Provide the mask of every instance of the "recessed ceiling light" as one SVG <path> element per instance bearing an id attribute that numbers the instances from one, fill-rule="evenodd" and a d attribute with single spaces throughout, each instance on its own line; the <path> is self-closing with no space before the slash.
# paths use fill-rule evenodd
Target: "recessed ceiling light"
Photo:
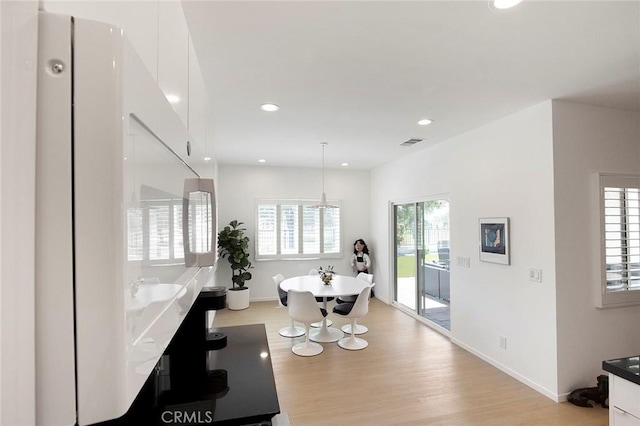
<path id="1" fill-rule="evenodd" d="M 349 166 L 349 163 L 348 162 L 344 162 L 340 164 L 342 165 L 341 166 L 345 167 Z"/>
<path id="2" fill-rule="evenodd" d="M 210 157 L 206 156 L 205 158 L 204 156 L 204 161 L 210 161 L 213 159 Z"/>
<path id="3" fill-rule="evenodd" d="M 492 0 L 489 5 L 496 9 L 507 9 L 515 6 L 521 2 L 523 0 Z"/>
<path id="4" fill-rule="evenodd" d="M 264 159 L 259 159 L 258 162 L 261 163 L 266 163 L 266 160 Z"/>
<path id="5" fill-rule="evenodd" d="M 166 97 L 167 100 L 172 104 L 179 103 L 180 101 L 180 97 L 176 95 L 171 94 L 167 94 Z"/>
<path id="6" fill-rule="evenodd" d="M 266 103 L 260 106 L 263 111 L 272 112 L 278 111 L 280 109 L 279 106 L 271 103 Z"/>
<path id="7" fill-rule="evenodd" d="M 422 119 L 418 121 L 419 126 L 420 125 L 428 125 L 432 123 L 432 120 L 430 119 Z"/>

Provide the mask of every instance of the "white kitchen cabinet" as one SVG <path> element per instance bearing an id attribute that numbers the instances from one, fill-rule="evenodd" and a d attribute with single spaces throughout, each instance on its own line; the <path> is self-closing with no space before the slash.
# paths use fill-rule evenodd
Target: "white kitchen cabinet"
<path id="1" fill-rule="evenodd" d="M 188 126 L 189 103 L 189 32 L 180 1 L 160 1 L 159 6 L 158 59 L 158 71 L 157 80 L 159 86 L 186 127 Z"/>
<path id="2" fill-rule="evenodd" d="M 73 76 L 68 72 L 52 73 L 41 67 L 38 76 L 38 114 L 38 152 L 46 148 L 51 155 L 38 156 L 38 168 L 44 174 L 38 178 L 37 223 L 45 224 L 54 219 L 56 233 L 38 233 L 36 294 L 47 293 L 36 307 L 36 318 L 40 318 L 36 360 L 37 418 L 45 423 L 89 425 L 122 416 L 133 403 L 209 277 L 208 267 L 214 258 L 208 243 L 214 240 L 215 225 L 212 181 L 204 181 L 186 164 L 188 160 L 172 146 L 181 146 L 191 138 L 182 120 L 176 114 L 127 37 L 118 27 L 76 17 L 41 13 L 39 35 L 48 42 L 39 48 L 39 63 L 50 64 L 61 59 L 73 66 Z M 203 265 L 193 247 L 209 252 L 210 263 Z M 48 108 L 50 98 L 61 108 Z M 63 418 L 57 418 L 61 407 L 65 408 Z M 204 234 L 206 241 L 195 241 Z M 60 371 L 66 379 L 62 384 Z M 73 61 L 69 55 L 73 46 Z"/>
<path id="3" fill-rule="evenodd" d="M 626 412 L 621 410 L 616 407 L 610 407 L 610 425 L 623 426 L 640 426 L 640 419 Z"/>
<path id="4" fill-rule="evenodd" d="M 209 169 L 208 164 L 204 163 L 204 156 L 212 157 L 212 141 L 207 139 L 207 99 L 202 71 L 191 41 L 181 2 L 177 0 L 119 1 L 68 1 L 44 0 L 43 5 L 45 10 L 55 13 L 65 14 L 106 23 L 122 28 L 125 34 L 182 122 L 189 135 L 188 141 L 176 139 L 170 147 L 185 159 L 189 165 L 198 170 Z M 190 144 L 190 155 L 186 144 Z"/>
<path id="5" fill-rule="evenodd" d="M 610 408 L 609 415 L 611 426 L 640 426 L 640 385 L 637 384 L 609 372 L 609 404 Z"/>
<path id="6" fill-rule="evenodd" d="M 211 156 L 211 152 L 208 152 L 210 147 L 208 143 L 206 131 L 206 91 L 203 76 L 197 56 L 190 38 L 189 41 L 189 112 L 188 129 L 195 142 L 199 145 L 201 151 L 206 155 Z"/>
<path id="7" fill-rule="evenodd" d="M 167 2 L 158 0 L 140 1 L 71 1 L 43 0 L 43 9 L 53 13 L 65 14 L 110 24 L 122 28 L 145 65 L 153 77 L 157 80 L 158 70 L 158 17 L 159 5 Z"/>

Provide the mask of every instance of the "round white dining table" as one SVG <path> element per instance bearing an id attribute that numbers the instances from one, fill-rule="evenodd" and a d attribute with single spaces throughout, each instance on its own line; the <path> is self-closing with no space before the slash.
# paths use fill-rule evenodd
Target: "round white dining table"
<path id="1" fill-rule="evenodd" d="M 334 275 L 330 285 L 324 284 L 319 275 L 304 275 L 286 279 L 279 285 L 283 290 L 288 292 L 289 290 L 302 291 L 309 291 L 316 297 L 323 297 L 325 310 L 327 306 L 327 298 L 334 297 L 352 295 L 358 295 L 364 288 L 369 286 L 369 283 L 364 280 L 349 276 L 338 275 Z M 322 326 L 311 331 L 309 339 L 318 342 L 334 342 L 344 337 L 344 333 L 338 329 L 327 327 L 326 316 L 322 322 Z"/>

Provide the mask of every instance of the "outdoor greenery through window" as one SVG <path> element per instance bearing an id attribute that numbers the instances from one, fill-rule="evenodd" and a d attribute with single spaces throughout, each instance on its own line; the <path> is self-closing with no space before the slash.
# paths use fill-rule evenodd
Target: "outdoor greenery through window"
<path id="1" fill-rule="evenodd" d="M 640 249 L 640 177 L 632 176 L 600 175 L 600 180 L 602 211 L 603 263 L 603 281 L 604 305 L 614 305 L 636 303 L 640 300 Z"/>
<path id="2" fill-rule="evenodd" d="M 256 250 L 257 260 L 336 257 L 341 256 L 341 229 L 340 206 L 317 208 L 312 201 L 288 200 L 259 200 L 257 208 L 257 223 Z"/>

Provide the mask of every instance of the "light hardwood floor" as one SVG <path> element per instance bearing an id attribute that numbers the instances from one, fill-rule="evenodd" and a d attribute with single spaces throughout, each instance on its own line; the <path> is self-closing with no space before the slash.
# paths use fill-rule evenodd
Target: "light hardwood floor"
<path id="1" fill-rule="evenodd" d="M 396 309 L 374 298 L 371 302 L 369 314 L 359 322 L 369 327 L 369 332 L 361 336 L 369 342 L 369 347 L 360 351 L 345 351 L 334 343 L 323 343 L 324 352 L 318 356 L 306 358 L 291 353 L 291 346 L 304 338 L 289 339 L 280 336 L 277 330 L 291 323 L 285 309 L 278 307 L 276 302 L 253 302 L 249 309 L 241 311 L 220 310 L 215 313 L 214 327 L 262 323 L 266 325 L 281 412 L 287 412 L 292 426 L 359 425 L 555 425 L 595 426 L 608 424 L 608 410 L 599 407 L 585 408 L 568 403 L 556 403 L 451 342 L 444 336 Z M 330 314 L 336 328 L 348 322 L 343 318 Z"/>

